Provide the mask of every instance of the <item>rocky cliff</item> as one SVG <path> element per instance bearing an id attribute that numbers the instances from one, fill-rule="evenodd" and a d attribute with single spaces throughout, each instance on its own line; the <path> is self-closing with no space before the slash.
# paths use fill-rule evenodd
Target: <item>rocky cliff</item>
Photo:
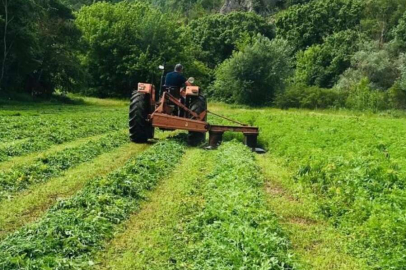
<path id="1" fill-rule="evenodd" d="M 225 2 L 220 11 L 223 14 L 228 13 L 234 11 L 254 11 L 262 14 L 269 13 L 270 9 L 274 8 L 279 3 L 284 1 L 282 0 L 225 0 Z"/>
<path id="2" fill-rule="evenodd" d="M 224 14 L 227 13 L 234 11 L 252 11 L 254 10 L 253 1 L 251 0 L 226 0 L 220 12 Z"/>

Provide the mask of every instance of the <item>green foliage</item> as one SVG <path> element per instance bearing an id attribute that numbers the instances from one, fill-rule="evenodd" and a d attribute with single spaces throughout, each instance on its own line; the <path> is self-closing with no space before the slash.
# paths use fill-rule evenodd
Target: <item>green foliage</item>
<path id="1" fill-rule="evenodd" d="M 384 92 L 376 90 L 374 90 L 369 87 L 370 83 L 368 78 L 364 78 L 350 90 L 346 105 L 349 108 L 357 110 L 370 110 L 376 112 L 380 110 L 389 109 L 388 106 L 387 98 Z"/>
<path id="2" fill-rule="evenodd" d="M 290 64 L 290 58 L 291 50 L 287 42 L 283 40 L 277 39 L 271 41 L 267 38 L 259 35 L 252 43 L 245 47 L 243 51 L 237 52 L 229 59 L 220 65 L 216 73 L 216 78 L 213 95 L 225 101 L 229 102 L 252 105 L 263 105 L 272 101 L 276 93 L 283 89 L 285 80 L 289 75 L 291 71 Z"/>
<path id="3" fill-rule="evenodd" d="M 191 30 L 192 35 L 192 39 L 195 44 L 199 45 L 202 51 L 199 59 L 206 63 L 209 67 L 213 68 L 231 56 L 234 50 L 237 48 L 237 44 L 243 39 L 256 36 L 258 33 L 270 38 L 274 37 L 273 26 L 268 23 L 265 19 L 253 13 L 234 12 L 226 15 L 212 15 L 191 21 L 188 26 Z"/>
<path id="4" fill-rule="evenodd" d="M 204 199 L 204 205 L 201 211 L 195 211 L 184 219 L 188 221 L 185 226 L 188 247 L 178 246 L 179 252 L 173 261 L 178 264 L 172 269 L 178 269 L 185 265 L 190 269 L 294 269 L 292 257 L 288 250 L 289 244 L 277 223 L 275 216 L 268 211 L 262 189 L 264 180 L 256 163 L 255 158 L 248 148 L 239 143 L 232 142 L 223 144 L 216 154 L 214 171 L 208 176 L 207 183 L 203 187 L 202 195 Z"/>
<path id="5" fill-rule="evenodd" d="M 74 26 L 72 22 L 73 17 L 70 11 L 56 0 L 40 0 L 19 1 L 4 1 L 0 14 L 1 18 L 0 25 L 0 45 L 2 52 L 0 59 L 0 85 L 3 90 L 22 92 L 24 90 L 30 93 L 44 94 L 52 92 L 57 88 L 65 90 L 71 90 L 81 82 L 82 78 L 76 55 L 77 48 L 76 43 L 80 34 Z"/>
<path id="6" fill-rule="evenodd" d="M 348 236 L 347 241 L 348 246 L 342 248 L 361 259 L 366 259 L 370 269 L 403 269 L 406 264 L 406 236 L 405 232 L 406 224 L 405 216 L 406 212 L 406 159 L 404 153 L 404 139 L 403 135 L 406 131 L 405 118 L 384 117 L 342 113 L 338 114 L 326 112 L 322 113 L 296 111 L 279 111 L 272 109 L 244 110 L 222 108 L 226 116 L 261 127 L 260 141 L 272 155 L 280 158 L 282 164 L 292 172 L 292 176 L 297 184 L 295 188 L 302 197 L 310 197 L 318 203 L 317 214 L 321 215 L 325 220 Z M 359 87 L 368 88 L 368 82 Z"/>
<path id="7" fill-rule="evenodd" d="M 396 28 L 395 30 L 394 28 L 395 43 L 403 50 L 405 50 L 406 48 L 406 12 L 405 12 L 399 21 L 399 23 Z"/>
<path id="8" fill-rule="evenodd" d="M 380 41 L 381 45 L 382 43 L 390 41 L 393 37 L 393 31 L 396 27 L 399 20 L 406 11 L 406 0 L 370 0 L 364 1 L 363 8 L 363 14 L 361 22 L 361 31 L 370 36 L 374 40 Z"/>
<path id="9" fill-rule="evenodd" d="M 354 83 L 358 83 L 361 79 L 367 77 L 371 84 L 370 87 L 373 89 L 386 90 L 392 86 L 399 77 L 399 71 L 397 63 L 397 59 L 393 59 L 389 51 L 384 48 L 382 49 L 373 42 L 367 42 L 361 46 L 361 49 L 352 56 L 351 63 L 351 68 L 344 73 L 338 82 L 337 87 L 344 90 L 351 88 Z"/>
<path id="10" fill-rule="evenodd" d="M 406 109 L 406 90 L 397 82 L 389 89 L 387 93 L 388 97 L 388 101 L 390 102 L 390 107 L 396 109 L 402 110 Z"/>
<path id="11" fill-rule="evenodd" d="M 352 55 L 357 51 L 360 38 L 358 33 L 351 30 L 339 32 L 326 38 L 323 44 L 319 45 L 314 45 L 302 52 L 299 52 L 297 56 L 297 64 L 295 78 L 295 82 L 307 85 L 315 85 L 321 87 L 329 88 L 336 84 L 340 76 L 346 69 L 350 67 Z"/>
<path id="12" fill-rule="evenodd" d="M 74 10 L 78 10 L 82 7 L 86 5 L 88 6 L 93 4 L 97 2 L 106 2 L 115 3 L 123 1 L 124 0 L 61 0 L 62 3 Z"/>
<path id="13" fill-rule="evenodd" d="M 193 56 L 189 46 L 189 39 L 184 34 L 182 27 L 176 23 L 175 18 L 170 15 L 162 13 L 149 5 L 137 2 L 133 3 L 124 2 L 116 4 L 112 4 L 103 2 L 94 4 L 88 7 L 83 7 L 78 14 L 76 24 L 83 33 L 83 41 L 88 51 L 83 57 L 83 62 L 92 78 L 92 86 L 97 88 L 97 93 L 102 96 L 128 96 L 133 90 L 138 82 L 159 82 L 160 72 L 157 67 L 165 61 L 170 67 L 181 61 L 186 67 L 188 62 L 192 63 Z"/>
<path id="14" fill-rule="evenodd" d="M 277 15 L 275 23 L 277 35 L 289 41 L 291 45 L 297 50 L 302 50 L 314 44 L 319 44 L 323 42 L 324 38 L 336 32 L 351 29 L 358 25 L 360 20 L 362 8 L 360 1 L 354 0 L 315 0 L 303 5 L 295 5 Z"/>
<path id="15" fill-rule="evenodd" d="M 347 98 L 347 94 L 341 91 L 334 89 L 325 89 L 314 86 L 309 87 L 309 86 L 297 84 L 293 84 L 288 86 L 286 90 L 278 94 L 275 100 L 275 104 L 277 107 L 285 109 L 290 108 L 322 109 L 331 108 L 340 108 L 345 106 L 345 102 Z"/>
<path id="16" fill-rule="evenodd" d="M 87 184 L 83 190 L 70 199 L 58 202 L 46 215 L 40 222 L 30 225 L 11 235 L 2 241 L 0 245 L 0 267 L 6 269 L 24 268 L 39 269 L 77 269 L 91 266 L 90 255 L 103 246 L 103 241 L 112 237 L 116 226 L 129 217 L 130 214 L 138 208 L 139 204 L 145 197 L 145 192 L 153 188 L 161 178 L 170 172 L 181 158 L 183 153 L 183 147 L 174 141 L 165 141 L 152 147 L 139 156 L 131 160 L 122 168 L 110 174 L 104 178 L 95 179 Z"/>

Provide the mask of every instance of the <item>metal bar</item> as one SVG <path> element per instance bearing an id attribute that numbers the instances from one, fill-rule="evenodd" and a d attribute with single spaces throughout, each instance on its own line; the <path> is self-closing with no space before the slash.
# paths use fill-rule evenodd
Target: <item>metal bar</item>
<path id="1" fill-rule="evenodd" d="M 173 116 L 161 113 L 154 113 L 151 117 L 152 121 L 152 125 L 155 127 L 166 129 L 178 129 L 182 130 L 198 132 L 202 132 L 203 133 L 208 131 L 208 128 L 209 124 L 205 122 L 201 121 L 184 118 L 175 116 Z"/>
<path id="2" fill-rule="evenodd" d="M 234 132 L 241 132 L 245 134 L 259 134 L 259 128 L 257 127 L 253 127 L 243 126 L 245 127 L 239 126 L 226 126 L 210 125 L 209 127 L 209 131 L 214 132 L 225 132 L 229 131 Z"/>
<path id="3" fill-rule="evenodd" d="M 192 111 L 184 105 L 178 101 L 178 100 L 168 93 L 167 94 L 167 98 L 171 101 L 176 105 L 187 111 L 193 116 L 197 119 L 199 119 L 199 115 Z"/>
<path id="4" fill-rule="evenodd" d="M 242 126 L 248 126 L 247 124 L 241 123 L 237 121 L 226 117 L 212 112 L 211 111 L 207 111 L 207 112 L 216 116 L 224 119 L 234 123 L 238 124 Z"/>

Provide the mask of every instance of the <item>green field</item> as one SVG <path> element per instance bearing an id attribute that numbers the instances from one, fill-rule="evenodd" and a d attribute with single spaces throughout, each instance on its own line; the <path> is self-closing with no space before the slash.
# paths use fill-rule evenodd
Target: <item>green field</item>
<path id="1" fill-rule="evenodd" d="M 403 269 L 406 264 L 406 151 L 404 141 L 406 133 L 406 119 L 402 117 L 357 114 L 348 112 L 254 109 L 212 103 L 210 110 L 261 128 L 260 143 L 268 152 L 264 155 L 254 154 L 242 144 L 240 135 L 227 134 L 221 147 L 213 152 L 186 146 L 181 132 L 157 132 L 155 141 L 148 144 L 132 144 L 127 137 L 127 102 L 86 98 L 78 104 L 13 104 L 0 106 L 0 269 L 376 269 Z M 210 117 L 210 123 L 225 123 L 215 117 Z"/>

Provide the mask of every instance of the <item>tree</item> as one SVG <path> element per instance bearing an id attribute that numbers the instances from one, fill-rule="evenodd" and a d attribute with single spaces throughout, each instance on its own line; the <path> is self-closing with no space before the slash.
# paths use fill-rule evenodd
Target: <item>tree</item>
<path id="1" fill-rule="evenodd" d="M 362 27 L 362 31 L 369 35 L 373 39 L 379 41 L 380 45 L 383 46 L 383 44 L 393 38 L 393 31 L 396 27 L 399 20 L 406 11 L 406 0 L 368 0 L 364 1 L 363 18 L 361 22 Z"/>
<path id="2" fill-rule="evenodd" d="M 189 28 L 191 29 L 193 41 L 200 46 L 202 53 L 199 58 L 210 67 L 213 68 L 231 56 L 237 45 L 242 39 L 256 36 L 258 33 L 272 39 L 274 35 L 273 26 L 268 23 L 265 19 L 253 13 L 234 12 L 226 15 L 215 14 L 217 15 L 210 15 L 193 21 L 189 24 Z"/>
<path id="3" fill-rule="evenodd" d="M 113 4 L 103 2 L 82 8 L 78 14 L 76 23 L 83 34 L 82 40 L 87 51 L 83 57 L 83 63 L 92 77 L 91 86 L 95 88 L 99 96 L 129 96 L 139 82 L 159 82 L 160 72 L 157 67 L 165 61 L 170 67 L 179 62 L 183 63 L 188 69 L 198 65 L 194 60 L 193 49 L 190 44 L 190 39 L 183 27 L 176 22 L 176 18 L 162 12 L 148 4 L 137 2 L 132 3 L 124 2 Z"/>
<path id="4" fill-rule="evenodd" d="M 29 74 L 26 86 L 28 91 L 43 94 L 50 94 L 57 88 L 66 91 L 73 91 L 82 84 L 83 75 L 78 57 L 79 45 L 78 40 L 80 39 L 81 33 L 74 24 L 71 10 L 56 0 L 50 0 L 46 11 L 37 25 L 38 35 L 38 48 L 36 60 L 37 64 L 36 68 Z"/>
<path id="5" fill-rule="evenodd" d="M 351 57 L 351 66 L 340 78 L 336 87 L 343 90 L 349 90 L 361 80 L 365 78 L 369 81 L 369 88 L 376 90 L 386 90 L 390 88 L 400 76 L 399 64 L 397 58 L 393 58 L 389 51 L 385 48 L 380 48 L 379 42 L 365 42 L 355 54 Z"/>
<path id="6" fill-rule="evenodd" d="M 35 66 L 35 50 L 38 44 L 38 38 L 36 35 L 36 21 L 38 20 L 41 10 L 33 0 L 2 0 L 2 8 L 0 11 L 1 20 L 0 31 L 1 40 L 0 45 L 2 49 L 1 60 L 1 68 L 0 85 L 1 89 L 12 88 L 16 86 L 21 86 L 25 77 Z"/>
<path id="7" fill-rule="evenodd" d="M 282 12 L 277 15 L 275 23 L 277 31 L 277 36 L 288 40 L 296 50 L 303 50 L 314 44 L 319 44 L 323 42 L 324 38 L 336 32 L 351 29 L 358 25 L 361 17 L 362 7 L 359 0 L 315 0 L 306 4 L 300 5 L 295 5 Z"/>
<path id="8" fill-rule="evenodd" d="M 115 3 L 122 1 L 124 0 L 62 0 L 60 1 L 68 7 L 74 10 L 78 10 L 83 6 L 88 6 L 98 2 L 103 2 L 101 1 Z"/>
<path id="9" fill-rule="evenodd" d="M 216 80 L 214 86 L 214 96 L 215 96 L 227 102 L 232 102 L 250 105 L 263 105 L 272 101 L 276 93 L 282 90 L 284 86 L 285 79 L 290 75 L 291 69 L 290 62 L 291 50 L 287 42 L 283 40 L 277 39 L 270 41 L 267 37 L 259 36 L 241 51 L 234 53 L 232 57 L 221 64 L 216 72 Z"/>
<path id="10" fill-rule="evenodd" d="M 399 21 L 399 23 L 397 26 L 394 30 L 394 41 L 396 46 L 400 48 L 400 50 L 405 50 L 406 48 L 406 12 L 405 12 Z"/>
<path id="11" fill-rule="evenodd" d="M 320 45 L 318 44 L 312 46 L 306 50 L 298 53 L 297 58 L 297 65 L 295 77 L 295 81 L 309 86 L 313 85 L 326 88 L 329 88 L 336 84 L 340 76 L 351 64 L 351 57 L 359 48 L 359 44 L 364 38 L 361 34 L 361 37 L 358 32 L 351 30 L 341 31 L 326 38 L 324 43 Z"/>

